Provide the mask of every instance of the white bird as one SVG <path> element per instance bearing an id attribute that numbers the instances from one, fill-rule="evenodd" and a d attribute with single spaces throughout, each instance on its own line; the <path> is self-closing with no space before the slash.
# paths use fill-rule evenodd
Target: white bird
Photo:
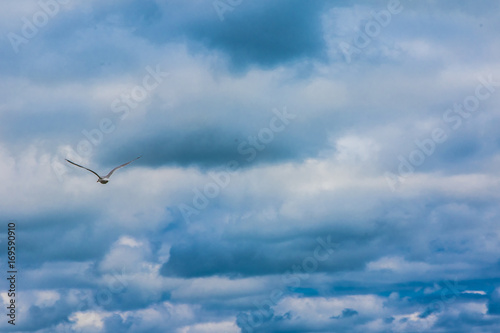
<path id="1" fill-rule="evenodd" d="M 92 170 L 85 167 L 77 164 L 67 159 L 65 160 L 68 162 L 74 165 L 87 170 L 91 172 L 97 176 L 98 178 L 97 182 L 104 184 L 108 183 L 110 177 L 113 173 L 116 170 L 127 165 L 136 160 L 143 156 L 142 155 L 128 162 L 118 166 L 111 170 L 106 176 L 102 177 Z"/>

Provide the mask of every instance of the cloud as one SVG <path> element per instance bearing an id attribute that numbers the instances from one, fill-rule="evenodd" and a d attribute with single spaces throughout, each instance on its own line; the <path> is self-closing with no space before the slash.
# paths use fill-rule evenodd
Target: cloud
<path id="1" fill-rule="evenodd" d="M 249 1 L 76 1 L 47 0 L 8 4 L 0 14 L 0 56 L 0 209 L 1 220 L 16 222 L 16 267 L 19 271 L 16 326 L 19 331 L 43 333 L 76 331 L 95 332 L 335 332 L 498 331 L 499 322 L 499 209 L 499 86 L 497 2 L 489 1 L 474 5 L 449 1 L 434 3 L 400 2 L 401 10 L 391 14 L 390 23 L 381 19 L 394 3 L 383 0 L 362 4 L 353 2 Z M 98 184 L 93 174 L 67 164 L 65 157 L 102 173 L 141 154 L 143 158 L 118 171 L 107 185 Z M 14 48 L 9 38 L 13 32 L 28 40 Z M 7 289 L 0 290 L 2 306 L 11 304 Z M 59 5 L 57 14 L 48 14 L 44 4 Z M 29 37 L 22 35 L 36 22 L 36 33 Z M 7 228 L 0 230 L 0 242 L 7 242 Z M 0 321 L 0 331 L 11 330 L 10 323 Z M 346 42 L 353 52 L 346 55 Z"/>

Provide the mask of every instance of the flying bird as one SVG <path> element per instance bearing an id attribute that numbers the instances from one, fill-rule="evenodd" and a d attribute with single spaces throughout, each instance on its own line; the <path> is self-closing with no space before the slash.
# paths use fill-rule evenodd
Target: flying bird
<path id="1" fill-rule="evenodd" d="M 138 159 L 141 157 L 142 157 L 142 155 L 128 162 L 118 166 L 111 170 L 106 176 L 102 177 L 98 174 L 92 170 L 80 165 L 73 162 L 67 159 L 65 160 L 68 162 L 74 165 L 87 170 L 91 172 L 97 176 L 98 178 L 97 182 L 102 183 L 100 184 L 105 184 L 109 182 L 109 179 L 113 172 L 120 168 L 125 166 Z"/>

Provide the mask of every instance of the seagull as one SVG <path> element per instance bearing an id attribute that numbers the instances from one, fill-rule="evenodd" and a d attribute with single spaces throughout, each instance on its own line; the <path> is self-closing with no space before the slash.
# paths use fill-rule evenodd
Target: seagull
<path id="1" fill-rule="evenodd" d="M 80 165 L 73 162 L 67 159 L 64 159 L 68 162 L 74 165 L 87 170 L 91 172 L 97 176 L 98 178 L 97 182 L 101 183 L 102 184 L 107 184 L 109 181 L 110 176 L 112 175 L 114 171 L 129 164 L 134 161 L 142 157 L 142 155 L 128 162 L 118 166 L 111 170 L 106 176 L 102 177 L 92 170 Z"/>

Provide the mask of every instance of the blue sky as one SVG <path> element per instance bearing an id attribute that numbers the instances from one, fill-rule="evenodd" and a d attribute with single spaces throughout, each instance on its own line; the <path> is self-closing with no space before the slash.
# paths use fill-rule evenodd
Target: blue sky
<path id="1" fill-rule="evenodd" d="M 0 16 L 0 221 L 0 242 L 6 248 L 8 221 L 16 220 L 18 280 L 16 327 L 0 320 L 1 332 L 172 332 L 179 333 L 230 332 L 495 332 L 500 330 L 500 177 L 500 69 L 499 4 L 495 1 L 402 1 L 131 0 L 29 0 L 4 4 Z M 142 154 L 142 158 L 115 173 L 107 185 L 98 184 L 94 175 L 64 162 L 65 157 L 103 173 Z M 2 268 L 1 301 L 8 305 L 6 270 Z M 3 268 L 8 260 L 6 251 L 0 258 Z"/>

